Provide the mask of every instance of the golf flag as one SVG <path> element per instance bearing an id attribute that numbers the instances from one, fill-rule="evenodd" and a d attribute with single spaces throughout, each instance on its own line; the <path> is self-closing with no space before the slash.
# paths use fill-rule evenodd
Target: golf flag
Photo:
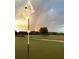
<path id="1" fill-rule="evenodd" d="M 25 6 L 25 15 L 28 16 L 34 13 L 35 12 L 32 5 L 30 4 L 32 3 L 28 0 Z"/>

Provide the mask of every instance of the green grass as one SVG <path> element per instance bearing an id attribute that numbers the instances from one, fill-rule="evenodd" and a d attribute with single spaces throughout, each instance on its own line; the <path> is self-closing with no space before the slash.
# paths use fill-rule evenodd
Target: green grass
<path id="1" fill-rule="evenodd" d="M 29 48 L 30 52 L 29 51 L 30 55 L 29 53 L 30 57 L 29 59 L 64 59 L 64 43 L 60 43 L 51 41 L 52 42 L 48 41 L 43 41 L 38 39 L 46 39 L 53 40 L 51 39 L 55 40 L 53 39 L 58 40 L 64 40 L 64 39 L 63 35 L 53 35 L 47 36 L 35 35 L 31 35 L 30 38 L 30 50 Z M 15 45 L 15 58 L 18 59 L 27 59 L 27 36 L 23 37 L 16 37 L 15 40 L 16 44 Z"/>

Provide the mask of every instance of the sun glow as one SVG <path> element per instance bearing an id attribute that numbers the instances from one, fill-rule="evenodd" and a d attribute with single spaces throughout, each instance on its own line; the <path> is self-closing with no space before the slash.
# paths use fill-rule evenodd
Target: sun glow
<path id="1" fill-rule="evenodd" d="M 17 25 L 15 25 L 18 30 L 27 31 L 28 27 L 28 18 L 31 25 L 32 19 L 31 15 L 32 17 L 32 15 L 35 11 L 30 1 L 28 0 L 28 1 L 24 3 L 25 4 L 18 8 L 20 9 L 17 9 L 16 18 L 16 22 L 15 20 L 16 24 Z"/>
<path id="2" fill-rule="evenodd" d="M 31 24 L 32 20 L 32 17 L 29 16 L 24 19 L 16 19 L 15 21 L 15 25 L 18 30 L 21 30 L 26 31 L 28 27 L 28 19 L 29 19 Z"/>

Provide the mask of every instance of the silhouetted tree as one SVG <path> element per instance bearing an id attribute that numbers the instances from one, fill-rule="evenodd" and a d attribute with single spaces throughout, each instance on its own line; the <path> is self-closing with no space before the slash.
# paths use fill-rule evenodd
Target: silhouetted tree
<path id="1" fill-rule="evenodd" d="M 39 32 L 33 31 L 31 31 L 30 34 L 33 35 L 39 35 Z"/>
<path id="2" fill-rule="evenodd" d="M 48 34 L 48 30 L 47 27 L 41 27 L 39 31 L 41 35 L 42 34 Z"/>
<path id="3" fill-rule="evenodd" d="M 63 35 L 65 34 L 61 32 L 60 34 L 59 32 L 59 35 Z"/>
<path id="4" fill-rule="evenodd" d="M 52 35 L 57 35 L 59 33 L 55 32 L 52 32 Z"/>

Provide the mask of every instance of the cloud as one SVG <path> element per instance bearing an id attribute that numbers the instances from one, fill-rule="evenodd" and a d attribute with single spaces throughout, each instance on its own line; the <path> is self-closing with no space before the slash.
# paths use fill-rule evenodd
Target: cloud
<path id="1" fill-rule="evenodd" d="M 50 32 L 51 31 L 61 31 L 59 30 L 64 31 L 64 29 L 61 29 L 64 28 L 64 27 L 64 25 L 63 24 L 64 24 L 64 0 L 30 0 L 32 4 L 35 11 L 35 12 L 32 16 L 31 14 L 32 20 L 31 25 L 31 29 L 35 29 L 33 28 L 37 27 L 37 23 L 38 25 L 38 27 L 47 26 Z M 25 1 L 28 1 L 26 0 L 15 0 L 16 4 L 16 21 L 18 17 L 19 18 L 23 20 L 22 18 L 24 17 L 22 15 L 18 16 L 18 14 L 21 14 L 19 13 L 23 11 L 18 12 L 18 10 L 21 10 L 21 6 L 22 8 L 25 3 Z M 60 26 L 60 24 L 61 26 L 62 24 L 63 26 L 63 27 Z M 26 24 L 25 23 L 25 25 L 26 25 Z"/>

